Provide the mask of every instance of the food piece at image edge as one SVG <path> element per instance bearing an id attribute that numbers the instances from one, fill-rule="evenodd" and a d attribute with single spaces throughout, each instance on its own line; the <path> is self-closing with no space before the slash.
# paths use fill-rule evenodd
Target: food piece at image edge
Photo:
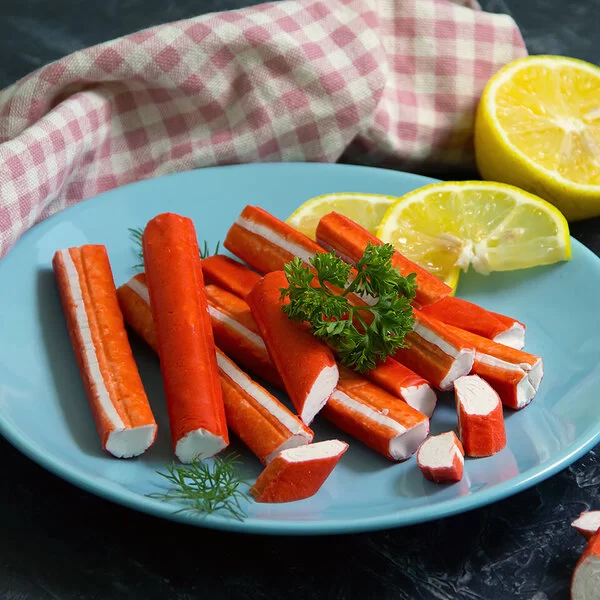
<path id="1" fill-rule="evenodd" d="M 473 457 L 484 457 L 493 455 L 503 449 L 506 445 L 506 438 L 502 405 L 499 397 L 493 388 L 480 377 L 476 375 L 469 375 L 457 379 L 454 384 L 459 436 L 464 450 L 465 455 Z"/>
<path id="2" fill-rule="evenodd" d="M 227 425 L 265 465 L 281 450 L 311 443 L 314 433 L 300 421 L 301 420 L 264 388 L 251 378 L 217 347 L 216 354 L 223 395 Z M 119 301 L 127 324 L 156 351 L 156 338 L 148 296 L 143 274 L 139 274 L 118 288 Z M 266 361 L 270 360 L 263 346 Z M 207 290 L 215 286 L 207 286 Z"/>
<path id="3" fill-rule="evenodd" d="M 597 600 L 599 596 L 600 584 L 600 532 L 596 532 L 589 540 L 584 551 L 575 567 L 571 584 L 571 600 Z"/>
<path id="4" fill-rule="evenodd" d="M 291 502 L 304 499 L 314 495 L 322 486 L 349 447 L 347 443 L 337 440 L 327 440 L 301 447 L 284 450 L 277 455 L 268 465 L 259 476 L 250 491 L 257 502 L 266 503 L 276 503 Z"/>
<path id="5" fill-rule="evenodd" d="M 361 441 L 370 448 L 392 460 L 401 461 L 408 459 L 417 449 L 429 433 L 429 420 L 427 416 L 414 409 L 361 376 L 340 365 L 340 378 L 338 384 L 321 413 L 323 417 L 353 437 Z"/>
<path id="6" fill-rule="evenodd" d="M 581 513 L 578 518 L 574 520 L 571 524 L 576 530 L 588 540 L 600 529 L 600 509 L 595 511 L 585 511 Z"/>
<path id="7" fill-rule="evenodd" d="M 419 448 L 417 454 L 417 463 L 425 478 L 433 482 L 438 483 L 456 482 L 462 479 L 464 467 L 464 451 L 461 443 L 454 432 L 452 431 L 427 438 Z"/>
<path id="8" fill-rule="evenodd" d="M 208 310 L 199 250 L 194 225 L 190 218 L 171 213 L 162 213 L 148 222 L 142 236 L 144 265 L 160 363 L 175 456 L 183 463 L 214 456 L 228 446 L 229 441 L 213 336 Z"/>
<path id="9" fill-rule="evenodd" d="M 130 346 L 118 301 L 113 277 L 106 249 L 103 245 L 85 245 L 81 247 L 58 250 L 55 254 L 52 262 L 70 337 L 89 403 L 101 441 L 102 448 L 115 457 L 123 458 L 137 456 L 146 451 L 155 441 L 157 428 Z"/>

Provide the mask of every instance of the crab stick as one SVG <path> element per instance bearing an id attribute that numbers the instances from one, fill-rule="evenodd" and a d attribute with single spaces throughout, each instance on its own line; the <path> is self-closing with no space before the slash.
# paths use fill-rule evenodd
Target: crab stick
<path id="1" fill-rule="evenodd" d="M 490 456 L 502 450 L 506 444 L 506 439 L 502 406 L 499 396 L 487 382 L 477 375 L 470 375 L 462 377 L 455 381 L 454 385 L 458 418 L 459 435 L 466 456 L 479 457 Z"/>
<path id="2" fill-rule="evenodd" d="M 214 255 L 203 259 L 202 264 L 203 273 L 206 284 L 214 284 L 232 293 L 241 298 L 245 299 L 253 287 L 261 278 L 259 274 L 237 261 L 224 255 Z"/>
<path id="3" fill-rule="evenodd" d="M 427 438 L 419 448 L 417 455 L 417 464 L 426 479 L 436 483 L 454 482 L 462 480 L 464 465 L 464 451 L 461 443 L 454 432 L 451 431 Z"/>
<path id="4" fill-rule="evenodd" d="M 114 456 L 122 458 L 140 455 L 152 445 L 156 437 L 157 427 L 134 360 L 117 298 L 115 286 L 106 248 L 101 245 L 85 245 L 81 247 L 58 250 L 53 257 L 53 267 L 71 341 L 103 449 Z"/>
<path id="5" fill-rule="evenodd" d="M 226 447 L 229 442 L 212 330 L 209 316 L 200 257 L 194 225 L 189 218 L 165 212 L 149 221 L 142 236 L 145 271 L 161 369 L 175 454 L 181 462 L 187 463 L 199 458 L 211 457 Z"/>
<path id="6" fill-rule="evenodd" d="M 265 465 L 281 450 L 311 443 L 314 434 L 302 421 L 258 383 L 252 379 L 225 354 L 216 346 L 216 356 L 227 422 L 228 426 Z M 156 351 L 157 347 L 156 336 L 146 287 L 143 281 L 143 274 L 139 274 L 118 289 L 119 301 L 127 324 Z M 263 345 L 266 360 L 270 361 L 266 349 Z M 131 281 L 138 282 L 133 284 L 133 291 Z M 212 286 L 206 286 L 208 291 Z"/>
<path id="7" fill-rule="evenodd" d="M 316 241 L 326 250 L 334 250 L 339 257 L 351 264 L 355 264 L 362 257 L 368 242 L 374 245 L 380 245 L 384 243 L 357 223 L 345 216 L 333 211 L 320 218 L 316 231 Z M 415 300 L 417 305 L 424 306 L 432 304 L 449 295 L 453 291 L 450 287 L 419 265 L 409 260 L 396 250 L 392 257 L 392 263 L 404 277 L 412 273 L 416 274 L 417 287 Z"/>
<path id="8" fill-rule="evenodd" d="M 572 528 L 573 527 L 588 540 L 600 529 L 600 509 L 595 511 L 586 511 L 581 513 L 578 518 L 571 523 Z"/>
<path id="9" fill-rule="evenodd" d="M 472 373 L 479 375 L 487 381 L 498 393 L 504 405 L 513 409 L 521 409 L 528 405 L 536 394 L 543 377 L 543 362 L 541 358 L 532 354 L 497 343 L 472 333 L 450 326 L 446 326 L 458 336 L 475 348 L 475 358 Z"/>
<path id="10" fill-rule="evenodd" d="M 460 337 L 447 326 L 436 319 L 429 318 L 419 310 L 414 309 L 415 324 L 412 332 L 407 335 L 405 339 L 407 347 L 401 349 L 394 355 L 394 359 L 416 372 L 438 389 L 445 391 L 452 389 L 455 380 L 470 373 L 475 359 L 475 352 L 472 345 Z"/>
<path id="11" fill-rule="evenodd" d="M 596 532 L 590 539 L 580 559 L 575 567 L 571 584 L 571 600 L 596 600 L 599 598 L 600 584 L 600 532 Z"/>
<path id="12" fill-rule="evenodd" d="M 435 318 L 446 324 L 452 325 L 505 345 L 518 349 L 523 349 L 525 341 L 525 325 L 519 321 L 503 315 L 486 310 L 478 305 L 456 297 L 448 296 L 435 303 L 422 308 L 422 314 Z"/>
<path id="13" fill-rule="evenodd" d="M 338 382 L 338 369 L 331 349 L 324 343 L 312 335 L 309 329 L 302 324 L 292 322 L 282 311 L 281 289 L 288 284 L 283 271 L 275 271 L 264 276 L 248 296 L 248 302 L 270 356 L 282 379 L 288 395 L 298 414 L 304 423 L 309 425 L 317 413 L 322 409 Z"/>
<path id="14" fill-rule="evenodd" d="M 324 417 L 342 430 L 384 456 L 392 460 L 401 461 L 408 459 L 417 449 L 429 433 L 429 418 L 359 375 L 344 367 L 340 367 L 340 378 L 336 389 L 331 395 L 322 413 Z"/>
<path id="15" fill-rule="evenodd" d="M 337 440 L 328 440 L 301 447 L 283 450 L 268 465 L 259 476 L 250 490 L 257 502 L 268 503 L 277 503 L 290 502 L 304 499 L 314 495 L 322 486 L 349 447 L 347 443 Z"/>

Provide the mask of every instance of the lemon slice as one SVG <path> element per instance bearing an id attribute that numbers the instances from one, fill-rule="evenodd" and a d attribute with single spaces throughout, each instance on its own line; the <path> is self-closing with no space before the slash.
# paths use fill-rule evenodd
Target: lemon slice
<path id="1" fill-rule="evenodd" d="M 340 213 L 358 223 L 374 234 L 378 227 L 383 216 L 392 204 L 397 201 L 399 197 L 374 194 L 347 192 L 340 192 L 321 195 L 308 200 L 298 207 L 287 219 L 286 223 L 297 229 L 312 239 L 315 240 L 315 232 L 319 219 L 323 216 L 333 211 Z"/>
<path id="2" fill-rule="evenodd" d="M 457 267 L 466 271 L 471 265 L 478 273 L 519 269 L 569 260 L 571 256 L 570 236 L 567 221 L 557 208 L 540 198 L 518 188 L 500 183 L 479 181 L 437 183 L 425 186 L 407 194 L 389 208 L 376 234 L 381 240 L 392 244 L 406 256 L 442 279 L 449 280 Z"/>
<path id="3" fill-rule="evenodd" d="M 475 152 L 478 167 L 483 178 L 516 185 L 540 196 L 556 205 L 570 221 L 600 215 L 600 67 L 575 59 L 559 56 L 539 55 L 524 58 L 511 62 L 490 79 L 484 90 L 478 107 L 475 124 Z"/>

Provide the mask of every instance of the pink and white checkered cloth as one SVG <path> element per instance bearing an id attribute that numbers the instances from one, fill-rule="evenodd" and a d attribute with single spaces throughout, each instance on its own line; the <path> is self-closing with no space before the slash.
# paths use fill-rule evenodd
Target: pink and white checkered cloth
<path id="1" fill-rule="evenodd" d="M 472 126 L 475 103 L 488 78 L 506 63 L 527 53 L 520 32 L 511 17 L 482 12 L 472 0 L 286 0 L 240 10 L 207 15 L 156 27 L 75 53 L 36 71 L 0 93 L 0 258 L 33 224 L 79 200 L 140 179 L 207 166 L 264 161 L 336 161 L 344 154 L 356 162 L 409 169 L 434 164 L 439 167 L 473 165 Z"/>

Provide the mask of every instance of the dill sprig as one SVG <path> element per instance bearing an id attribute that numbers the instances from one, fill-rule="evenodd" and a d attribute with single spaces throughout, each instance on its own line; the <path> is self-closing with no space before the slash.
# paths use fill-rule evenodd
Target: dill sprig
<path id="1" fill-rule="evenodd" d="M 136 269 L 144 269 L 143 252 L 143 246 L 142 242 L 143 228 L 139 227 L 137 228 L 128 228 L 130 238 L 133 242 L 136 255 L 139 261 L 133 268 Z M 202 249 L 200 249 L 200 255 L 201 259 L 207 258 L 211 253 L 206 240 L 204 240 Z M 212 253 L 214 255 L 218 254 L 220 247 L 220 240 Z"/>
<path id="2" fill-rule="evenodd" d="M 197 460 L 185 465 L 172 463 L 166 467 L 167 473 L 156 472 L 175 486 L 164 493 L 155 493 L 148 496 L 165 501 L 176 501 L 186 505 L 174 513 L 192 512 L 206 515 L 221 511 L 242 522 L 247 515 L 241 503 L 250 498 L 248 492 L 244 487 L 249 489 L 250 485 L 239 473 L 238 468 L 241 459 L 233 453 L 223 457 L 217 456 L 210 463 L 201 460 Z"/>
<path id="3" fill-rule="evenodd" d="M 343 364 L 361 373 L 374 368 L 376 364 L 405 346 L 404 339 L 406 334 L 412 330 L 414 322 L 410 301 L 414 298 L 416 289 L 415 274 L 403 277 L 391 263 L 394 250 L 390 244 L 374 245 L 368 243 L 362 258 L 356 263 L 356 275 L 351 279 L 352 267 L 340 259 L 332 252 L 315 254 L 309 261 L 313 268 L 307 267 L 299 257 L 284 266 L 284 270 L 289 286 L 281 289 L 281 299 L 289 298 L 289 302 L 281 308 L 292 321 L 307 322 L 315 336 L 325 340 L 338 354 Z M 349 294 L 371 297 L 373 303 L 365 306 L 353 306 L 348 299 Z M 331 286 L 342 289 L 341 293 L 332 292 Z"/>

